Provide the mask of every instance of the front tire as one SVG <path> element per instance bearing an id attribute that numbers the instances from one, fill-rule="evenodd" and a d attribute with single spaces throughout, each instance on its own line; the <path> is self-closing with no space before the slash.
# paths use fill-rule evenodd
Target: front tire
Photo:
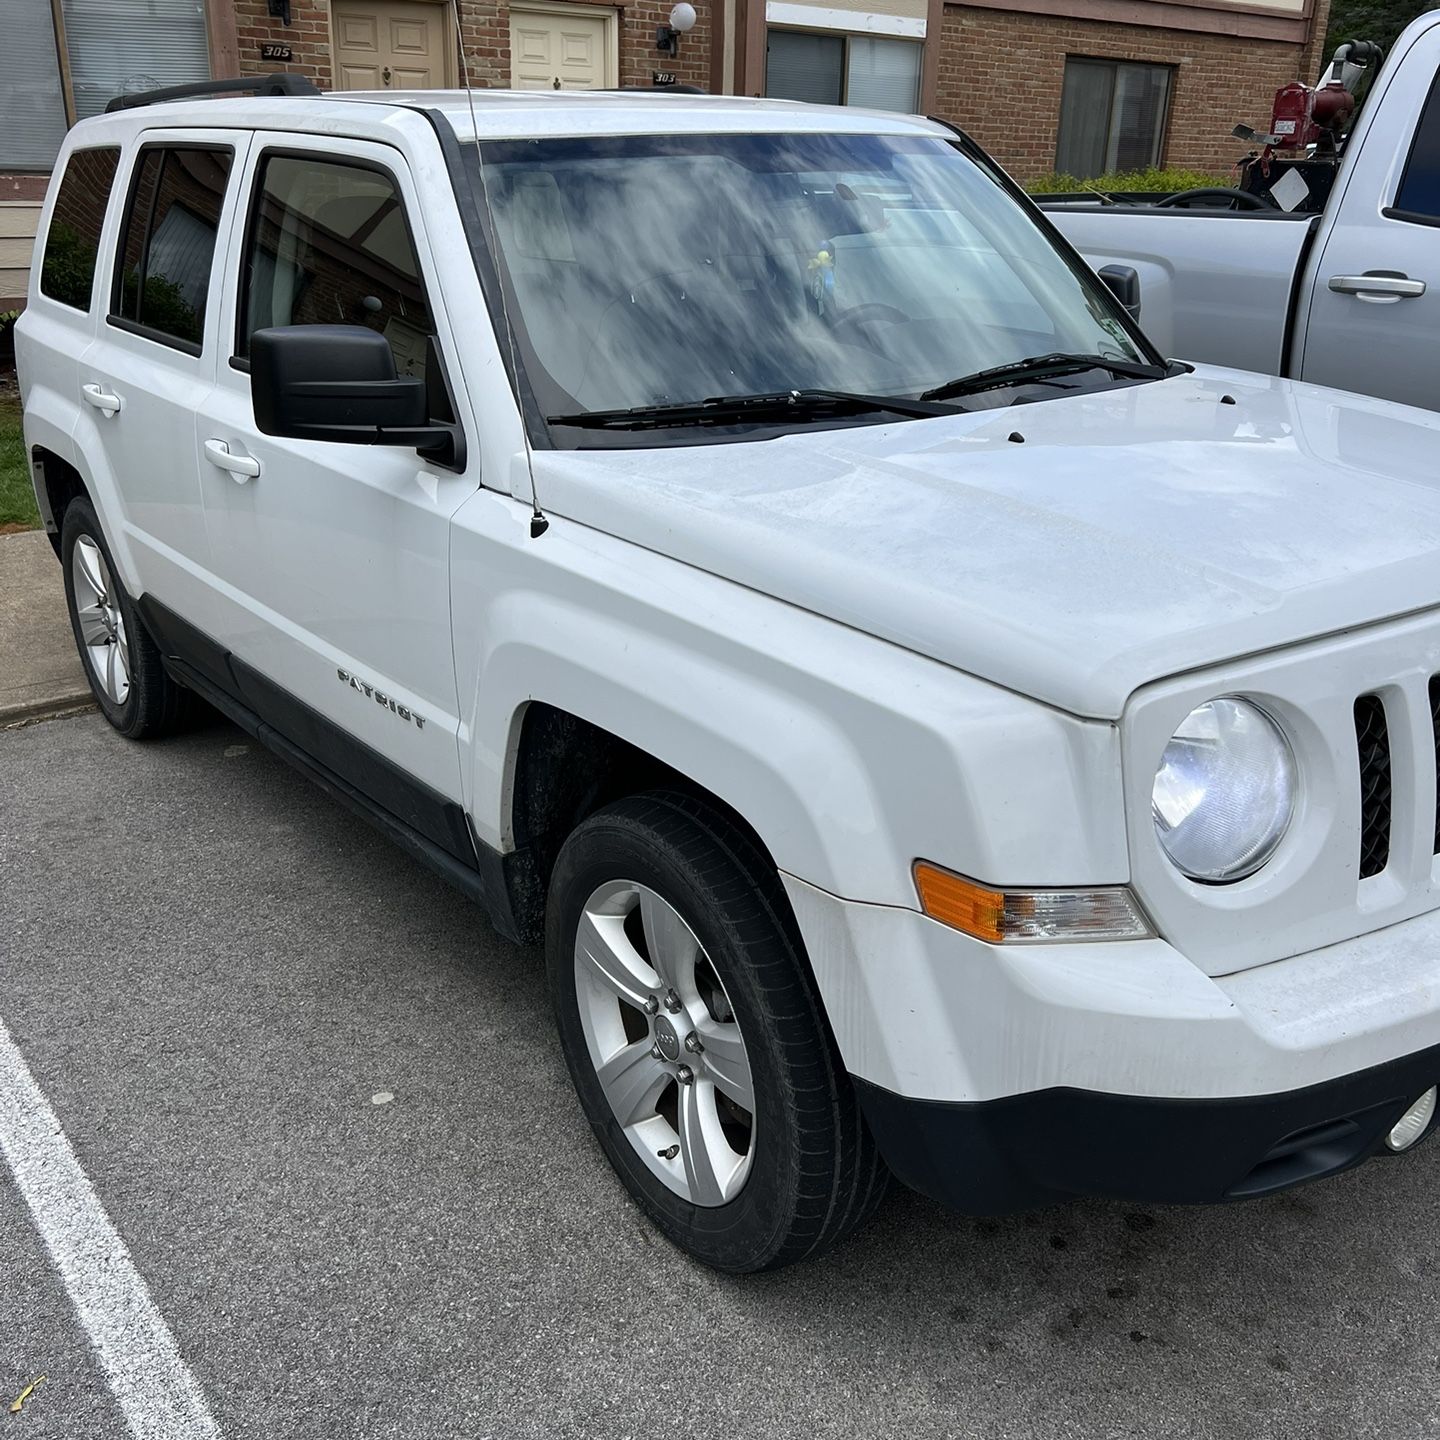
<path id="1" fill-rule="evenodd" d="M 113 728 L 129 738 L 149 738 L 172 732 L 186 719 L 188 694 L 167 675 L 159 653 L 121 581 L 94 510 L 88 499 L 76 498 L 65 508 L 60 549 L 68 611 L 76 644 L 96 703 Z"/>
<path id="2" fill-rule="evenodd" d="M 591 816 L 566 840 L 552 877 L 547 910 L 547 968 L 563 1050 L 591 1127 L 630 1194 L 669 1239 L 705 1264 L 737 1274 L 779 1267 L 827 1250 L 870 1216 L 889 1181 L 830 1036 L 777 874 L 748 835 L 713 806 L 668 792 L 623 800 Z"/>

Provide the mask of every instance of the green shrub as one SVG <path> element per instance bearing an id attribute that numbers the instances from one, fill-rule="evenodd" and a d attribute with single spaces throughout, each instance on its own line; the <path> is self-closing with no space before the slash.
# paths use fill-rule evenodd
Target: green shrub
<path id="1" fill-rule="evenodd" d="M 1067 174 L 1051 173 L 1026 182 L 1024 189 L 1033 194 L 1069 193 L 1081 191 L 1175 193 L 1185 190 L 1214 186 L 1230 187 L 1235 183 L 1234 176 L 1180 168 L 1162 169 L 1152 167 L 1143 170 L 1109 173 L 1089 179 L 1081 179 Z"/>
<path id="2" fill-rule="evenodd" d="M 31 528 L 39 525 L 40 519 L 35 503 L 22 435 L 20 406 L 17 400 L 0 397 L 0 533 L 9 528 Z"/>

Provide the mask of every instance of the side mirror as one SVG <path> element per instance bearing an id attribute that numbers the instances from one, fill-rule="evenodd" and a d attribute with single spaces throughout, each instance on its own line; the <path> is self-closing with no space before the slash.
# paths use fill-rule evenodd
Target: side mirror
<path id="1" fill-rule="evenodd" d="M 250 376 L 255 419 L 261 433 L 303 440 L 406 446 L 455 469 L 463 463 L 463 443 L 458 427 L 448 420 L 432 420 L 432 387 L 419 377 L 397 377 L 391 345 L 383 335 L 359 325 L 299 325 L 256 330 L 250 338 Z M 440 362 L 432 342 L 427 372 L 440 376 Z M 435 384 L 444 393 L 443 378 Z"/>
<path id="2" fill-rule="evenodd" d="M 1135 267 L 1119 264 L 1108 264 L 1097 272 L 1102 281 L 1132 318 L 1138 322 L 1141 310 L 1140 279 Z"/>

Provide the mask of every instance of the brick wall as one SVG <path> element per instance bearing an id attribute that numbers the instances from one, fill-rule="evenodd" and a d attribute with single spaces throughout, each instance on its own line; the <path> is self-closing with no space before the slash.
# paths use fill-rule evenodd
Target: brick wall
<path id="1" fill-rule="evenodd" d="M 1162 164 L 1223 173 L 1247 148 L 1228 133 L 1240 121 L 1262 129 L 1269 121 L 1274 90 L 1297 77 L 1312 83 L 1319 68 L 1318 40 L 1309 46 L 1186 31 L 1040 16 L 945 4 L 937 92 L 937 113 L 963 127 L 1021 181 L 1054 169 L 1065 61 L 1068 55 L 1168 64 L 1174 69 Z M 1320 0 L 1314 31 L 1323 36 L 1328 0 Z"/>
<path id="2" fill-rule="evenodd" d="M 268 16 L 266 0 L 233 0 L 236 24 L 240 74 L 265 74 L 283 70 L 307 76 L 321 89 L 330 89 L 333 81 L 328 4 L 292 0 L 292 25 L 286 26 L 280 18 Z M 260 59 L 260 46 L 266 43 L 286 45 L 292 48 L 294 59 L 287 64 Z"/>
<path id="3" fill-rule="evenodd" d="M 321 0 L 292 0 L 292 25 L 266 15 L 266 0 L 234 0 L 241 71 L 246 74 L 262 74 L 281 69 L 310 76 L 321 89 L 331 89 L 333 78 L 328 4 Z M 673 57 L 655 50 L 655 29 L 667 21 L 674 0 L 634 0 L 622 6 L 607 6 L 620 14 L 619 53 L 621 85 L 651 85 L 653 71 L 673 72 L 679 82 L 709 87 L 711 7 L 701 1 L 694 30 L 681 38 L 679 54 Z M 471 82 L 478 87 L 506 87 L 510 84 L 509 6 L 492 0 L 460 0 L 461 26 Z M 295 60 L 285 66 L 259 59 L 263 43 L 290 45 Z"/>

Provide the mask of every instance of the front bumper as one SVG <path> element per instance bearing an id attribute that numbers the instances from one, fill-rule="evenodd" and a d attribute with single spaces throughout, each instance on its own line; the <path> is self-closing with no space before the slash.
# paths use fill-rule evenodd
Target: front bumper
<path id="1" fill-rule="evenodd" d="M 1279 1095 L 1177 1101 L 1060 1088 L 966 1105 L 908 1099 L 862 1081 L 856 1082 L 863 1109 L 892 1173 L 910 1187 L 969 1214 L 1002 1214 L 1081 1194 L 1146 1203 L 1207 1203 L 1254 1198 L 1346 1170 L 1385 1149 L 1384 1137 L 1413 1101 L 1440 1079 L 1440 1045 L 1403 1059 L 1327 1083 Z"/>
<path id="2" fill-rule="evenodd" d="M 843 1061 L 857 1082 L 876 1137 L 896 1173 L 916 1187 L 974 1212 L 1003 1211 L 1062 1194 L 1093 1193 L 1155 1202 L 1239 1198 L 1335 1172 L 1370 1155 L 1407 1106 L 1440 1078 L 1440 910 L 1344 942 L 1220 978 L 1206 975 L 1165 941 L 991 947 L 905 909 L 846 902 L 788 876 L 786 883 Z"/>

